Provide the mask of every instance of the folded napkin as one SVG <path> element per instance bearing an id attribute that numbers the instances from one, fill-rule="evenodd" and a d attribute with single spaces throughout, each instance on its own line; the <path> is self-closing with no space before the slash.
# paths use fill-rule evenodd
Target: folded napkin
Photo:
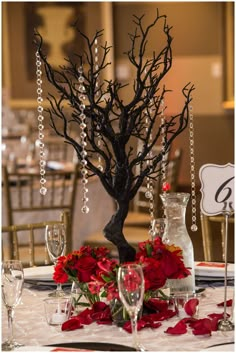
<path id="1" fill-rule="evenodd" d="M 225 265 L 224 263 L 216 262 L 209 262 L 204 261 L 200 262 L 195 262 L 195 274 L 196 276 L 209 277 L 221 277 L 223 278 L 225 274 Z M 234 277 L 234 264 L 230 264 L 230 262 L 227 266 L 227 277 L 229 278 Z"/>
<path id="2" fill-rule="evenodd" d="M 54 266 L 52 265 L 48 266 L 41 266 L 26 268 L 24 268 L 24 277 L 25 279 L 40 280 L 51 280 L 51 282 L 53 278 Z"/>

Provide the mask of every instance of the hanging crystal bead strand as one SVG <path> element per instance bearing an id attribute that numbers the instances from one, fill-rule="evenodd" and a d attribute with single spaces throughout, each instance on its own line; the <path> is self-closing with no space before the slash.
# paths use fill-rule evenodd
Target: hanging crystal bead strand
<path id="1" fill-rule="evenodd" d="M 193 107 L 191 103 L 189 106 L 190 113 L 189 114 L 189 136 L 190 156 L 190 166 L 191 186 L 191 204 L 192 222 L 191 229 L 194 233 L 198 230 L 196 213 L 197 212 L 196 203 L 196 193 L 195 172 L 195 164 L 194 143 L 194 124 L 193 122 L 194 118 L 193 111 Z"/>
<path id="2" fill-rule="evenodd" d="M 153 180 L 149 177 L 147 177 L 147 182 L 146 186 L 147 190 L 145 194 L 145 196 L 149 201 L 149 205 L 150 223 L 149 234 L 152 239 L 153 235 L 153 231 L 154 232 L 153 228 L 154 212 L 154 197 Z M 151 149 L 147 155 L 147 167 L 153 168 L 152 167 L 152 163 L 153 153 Z M 146 121 L 146 131 L 148 131 L 149 125 L 149 119 L 147 114 Z M 150 145 L 152 142 L 152 133 L 150 133 L 150 138 L 149 136 Z"/>
<path id="3" fill-rule="evenodd" d="M 88 180 L 87 160 L 86 161 L 87 153 L 86 148 L 87 144 L 86 139 L 87 134 L 86 133 L 86 116 L 84 112 L 85 108 L 85 100 L 86 98 L 84 92 L 85 94 L 84 79 L 83 72 L 83 68 L 81 65 L 78 71 L 79 75 L 78 79 L 79 83 L 79 89 L 80 95 L 79 93 L 80 105 L 80 117 L 81 121 L 80 126 L 81 131 L 80 135 L 81 145 L 82 150 L 81 151 L 81 158 L 82 156 L 81 163 L 82 167 L 81 171 L 82 175 L 82 207 L 81 209 L 82 213 L 86 213 L 86 215 L 89 211 L 89 207 L 87 205 L 87 204 L 89 200 L 87 196 L 88 190 L 87 186 Z"/>
<path id="4" fill-rule="evenodd" d="M 166 135 L 166 121 L 164 111 L 165 107 L 164 106 L 164 100 L 162 97 L 161 102 L 161 148 L 162 152 L 161 169 L 161 173 L 162 193 L 164 194 L 170 190 L 170 186 L 166 179 L 166 155 L 165 151 Z M 163 217 L 167 216 L 166 215 L 165 212 L 165 208 L 163 205 Z"/>
<path id="5" fill-rule="evenodd" d="M 95 59 L 95 70 L 97 71 L 99 68 L 98 47 L 98 41 L 96 37 L 95 42 L 95 46 L 94 50 L 95 54 L 94 61 Z M 99 97 L 99 80 L 98 73 L 96 77 L 96 82 L 95 86 L 96 90 L 96 96 Z M 100 169 L 100 171 L 103 171 L 103 168 L 100 154 L 98 154 L 98 169 Z M 98 131 L 97 140 L 97 144 L 100 149 L 101 146 L 101 135 Z M 101 126 L 97 127 L 100 128 L 100 127 Z"/>
<path id="6" fill-rule="evenodd" d="M 43 109 L 42 102 L 43 104 L 42 92 L 43 94 L 42 85 L 42 64 L 40 56 L 38 51 L 36 51 L 36 72 L 37 80 L 36 78 L 37 90 L 37 109 L 38 115 L 37 120 L 38 118 L 38 138 L 40 142 L 39 143 L 39 156 L 40 178 L 40 190 L 39 190 L 41 195 L 46 195 L 47 192 L 45 175 L 46 174 L 45 167 L 46 167 L 45 154 L 44 148 L 45 146 L 43 141 L 44 137 L 43 130 L 44 130 L 43 119 L 44 121 L 43 113 Z"/>

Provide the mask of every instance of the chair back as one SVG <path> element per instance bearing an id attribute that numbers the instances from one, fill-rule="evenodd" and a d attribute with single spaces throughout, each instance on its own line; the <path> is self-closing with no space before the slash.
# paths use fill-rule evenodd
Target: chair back
<path id="1" fill-rule="evenodd" d="M 48 171 L 45 177 L 47 181 L 46 185 L 47 189 L 46 195 L 41 195 L 39 192 L 39 173 L 23 172 L 15 171 L 17 172 L 9 172 L 6 166 L 3 167 L 3 186 L 7 211 L 7 225 L 15 224 L 15 215 L 25 213 L 32 214 L 33 220 L 37 216 L 37 212 L 53 210 L 65 211 L 65 210 L 69 211 L 70 217 L 70 221 L 68 225 L 70 233 L 70 239 L 68 239 L 68 249 L 71 250 L 72 244 L 72 228 L 77 186 L 78 172 L 78 166 L 76 165 L 72 171 Z"/>
<path id="2" fill-rule="evenodd" d="M 202 239 L 203 243 L 204 261 L 215 261 L 214 250 L 216 247 L 216 242 L 217 234 L 221 239 L 221 261 L 225 261 L 225 228 L 226 224 L 225 221 L 225 217 L 221 215 L 211 216 L 207 216 L 202 213 L 200 215 L 201 221 Z M 229 235 L 232 225 L 234 229 L 234 215 L 228 218 L 228 235 Z M 234 234 L 234 231 L 231 233 Z"/>
<path id="3" fill-rule="evenodd" d="M 47 160 L 58 161 L 73 161 L 74 151 L 73 147 L 69 144 L 65 142 L 63 143 L 60 137 L 59 139 L 58 136 L 54 136 L 56 137 L 46 137 L 44 141 L 45 145 L 45 149 L 47 153 Z"/>
<path id="4" fill-rule="evenodd" d="M 46 265 L 50 263 L 50 261 L 46 247 L 45 241 L 42 241 L 38 235 L 45 232 L 46 225 L 55 224 L 64 224 L 65 228 L 66 236 L 66 253 L 67 251 L 67 241 L 70 237 L 69 231 L 69 211 L 61 212 L 60 220 L 56 220 L 34 223 L 5 226 L 2 227 L 2 260 L 12 259 L 21 260 L 24 267 L 42 265 Z"/>

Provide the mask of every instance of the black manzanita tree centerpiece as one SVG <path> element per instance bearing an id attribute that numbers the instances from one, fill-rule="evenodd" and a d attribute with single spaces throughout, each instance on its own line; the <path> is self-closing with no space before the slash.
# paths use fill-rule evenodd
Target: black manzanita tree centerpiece
<path id="1" fill-rule="evenodd" d="M 80 162 L 85 161 L 86 168 L 90 175 L 97 175 L 106 191 L 117 202 L 117 210 L 103 230 L 104 236 L 116 246 L 118 250 L 120 262 L 133 261 L 135 257 L 135 249 L 127 242 L 123 233 L 123 227 L 129 208 L 129 204 L 146 178 L 157 179 L 161 173 L 161 161 L 175 138 L 187 127 L 189 116 L 189 105 L 192 99 L 191 94 L 194 88 L 188 83 L 182 90 L 184 101 L 182 111 L 177 115 L 168 117 L 165 121 L 165 134 L 164 145 L 161 139 L 162 124 L 155 123 L 160 119 L 162 109 L 161 105 L 167 92 L 162 81 L 172 66 L 172 56 L 170 28 L 166 22 L 166 16 L 159 16 L 158 11 L 155 20 L 145 28 L 143 24 L 143 17 L 134 16 L 133 22 L 136 26 L 134 33 L 129 35 L 131 44 L 130 49 L 126 54 L 130 63 L 135 69 L 135 77 L 133 85 L 133 96 L 129 102 L 124 102 L 120 95 L 125 86 L 116 80 L 105 80 L 101 82 L 102 73 L 109 64 L 107 59 L 110 48 L 106 43 L 99 47 L 100 64 L 95 66 L 94 55 L 94 47 L 97 40 L 102 38 L 103 31 L 97 31 L 91 40 L 74 25 L 79 35 L 85 40 L 86 48 L 82 54 L 75 54 L 66 60 L 67 65 L 55 70 L 48 61 L 42 50 L 43 42 L 42 38 L 38 32 L 35 33 L 37 46 L 39 55 L 44 64 L 48 81 L 55 87 L 58 93 L 56 96 L 49 94 L 50 107 L 47 111 L 50 117 L 50 124 L 57 134 L 74 147 Z M 146 47 L 150 30 L 163 20 L 163 31 L 165 39 L 165 44 L 158 54 L 153 50 L 152 58 L 146 58 Z M 80 128 L 83 123 L 84 138 L 86 135 L 86 153 L 84 153 L 84 144 L 72 137 L 70 126 L 76 123 Z M 83 67 L 83 83 L 86 102 L 82 101 L 79 80 L 81 76 L 80 67 Z M 157 156 L 149 153 L 157 143 L 162 144 L 162 150 Z M 142 149 L 136 152 L 131 146 L 142 142 Z M 104 168 L 100 168 L 95 161 L 99 157 Z M 71 108 L 70 115 L 64 108 L 66 102 Z M 81 104 L 85 105 L 83 112 L 83 119 L 81 119 Z M 135 172 L 139 165 L 139 175 Z M 98 135 L 100 141 L 98 145 Z"/>

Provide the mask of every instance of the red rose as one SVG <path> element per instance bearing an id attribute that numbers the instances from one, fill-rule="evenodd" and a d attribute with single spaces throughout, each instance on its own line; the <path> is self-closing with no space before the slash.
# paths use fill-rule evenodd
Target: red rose
<path id="1" fill-rule="evenodd" d="M 102 260 L 98 261 L 97 266 L 98 264 L 99 269 L 103 271 L 105 275 L 109 273 L 110 272 L 112 272 L 118 263 L 117 260 L 112 259 L 102 258 Z M 98 273 L 101 274 L 101 272 Z"/>
<path id="2" fill-rule="evenodd" d="M 148 258 L 146 264 L 143 268 L 145 283 L 145 290 L 155 290 L 160 288 L 164 286 L 166 281 L 166 277 L 160 265 L 160 262 L 154 259 Z"/>
<path id="3" fill-rule="evenodd" d="M 110 252 L 110 250 L 105 247 L 99 247 L 94 249 L 94 253 L 96 258 L 99 259 L 106 257 Z"/>
<path id="4" fill-rule="evenodd" d="M 97 267 L 97 261 L 91 256 L 83 256 L 77 260 L 76 267 L 78 271 L 78 275 L 77 276 L 79 281 L 82 282 L 89 282 L 91 279 L 91 275 L 93 275 L 94 274 Z"/>
<path id="5" fill-rule="evenodd" d="M 55 266 L 53 276 L 53 280 L 57 283 L 66 283 L 68 280 L 68 276 L 66 272 L 64 271 L 64 267 L 62 262 L 60 262 Z"/>

